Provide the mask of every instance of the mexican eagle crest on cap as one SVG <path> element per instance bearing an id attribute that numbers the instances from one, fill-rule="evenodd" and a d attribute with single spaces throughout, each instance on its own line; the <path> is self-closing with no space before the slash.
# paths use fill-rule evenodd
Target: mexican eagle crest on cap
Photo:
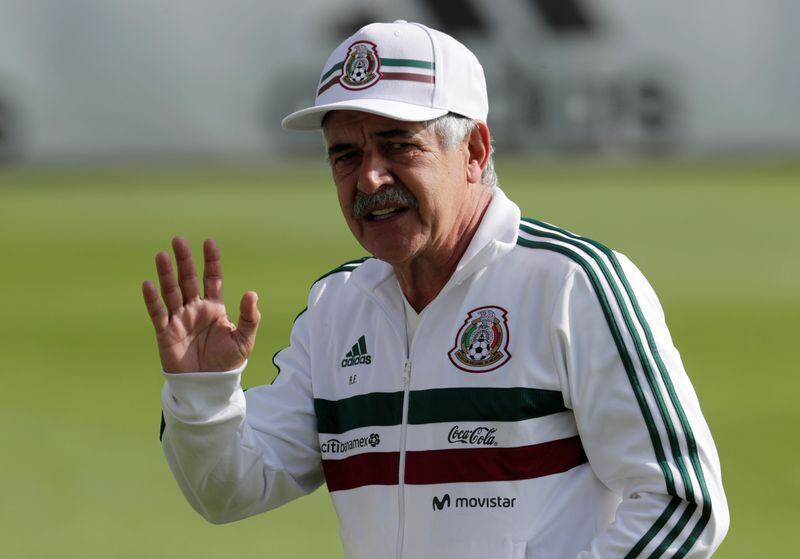
<path id="1" fill-rule="evenodd" d="M 482 373 L 492 371 L 500 367 L 510 359 L 511 355 L 508 350 L 509 336 L 506 310 L 497 306 L 485 306 L 469 311 L 466 320 L 456 335 L 455 344 L 448 354 L 451 361 L 455 366 L 464 371 L 474 373 Z"/>
<path id="2" fill-rule="evenodd" d="M 377 45 L 368 41 L 359 41 L 350 45 L 342 65 L 342 72 L 338 82 L 347 89 L 358 90 L 367 88 L 375 84 L 381 78 L 380 67 L 380 60 L 377 50 Z"/>

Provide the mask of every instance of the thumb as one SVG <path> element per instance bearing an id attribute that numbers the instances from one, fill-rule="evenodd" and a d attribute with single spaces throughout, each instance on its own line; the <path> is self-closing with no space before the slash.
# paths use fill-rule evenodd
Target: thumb
<path id="1" fill-rule="evenodd" d="M 257 307 L 258 295 L 252 291 L 248 291 L 243 296 L 240 305 L 240 313 L 236 333 L 239 338 L 240 343 L 251 352 L 254 345 L 256 333 L 259 325 L 261 316 Z"/>

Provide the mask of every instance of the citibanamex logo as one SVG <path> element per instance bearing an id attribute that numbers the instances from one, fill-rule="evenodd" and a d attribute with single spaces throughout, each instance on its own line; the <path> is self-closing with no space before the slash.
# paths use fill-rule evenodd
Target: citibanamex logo
<path id="1" fill-rule="evenodd" d="M 448 437 L 448 443 L 455 443 L 488 446 L 498 446 L 494 436 L 498 428 L 481 426 L 471 429 L 462 429 L 457 425 L 450 430 Z"/>
<path id="2" fill-rule="evenodd" d="M 372 433 L 368 436 L 360 437 L 344 441 L 336 439 L 330 439 L 320 444 L 320 449 L 322 453 L 345 453 L 352 450 L 364 448 L 368 446 L 374 448 L 380 445 L 380 436 L 376 433 Z"/>

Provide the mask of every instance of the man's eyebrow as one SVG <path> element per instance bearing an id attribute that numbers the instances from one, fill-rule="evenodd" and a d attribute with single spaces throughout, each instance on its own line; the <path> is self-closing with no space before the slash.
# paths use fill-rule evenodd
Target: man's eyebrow
<path id="1" fill-rule="evenodd" d="M 398 128 L 369 133 L 371 137 L 375 137 L 383 139 L 400 138 L 411 138 L 415 136 L 415 134 L 409 130 Z M 338 153 L 352 149 L 356 147 L 355 144 L 349 143 L 338 143 L 340 144 L 335 144 L 326 149 L 329 157 Z"/>
<path id="2" fill-rule="evenodd" d="M 395 137 L 409 138 L 413 137 L 415 134 L 409 130 L 398 128 L 370 133 L 370 136 L 386 139 L 387 138 L 397 138 Z"/>
<path id="3" fill-rule="evenodd" d="M 348 143 L 340 143 L 334 145 L 327 148 L 327 153 L 329 157 L 337 153 L 342 153 L 340 152 L 346 151 L 355 147 L 354 144 Z"/>

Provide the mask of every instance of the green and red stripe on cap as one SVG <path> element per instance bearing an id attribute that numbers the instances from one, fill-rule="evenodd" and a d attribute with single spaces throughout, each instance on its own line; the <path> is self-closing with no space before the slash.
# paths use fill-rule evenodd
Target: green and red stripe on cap
<path id="1" fill-rule="evenodd" d="M 379 81 L 384 80 L 391 80 L 410 81 L 434 84 L 435 63 L 428 61 L 411 59 L 381 58 L 380 62 L 381 68 Z M 339 80 L 344 62 L 339 62 L 324 73 L 320 80 L 320 86 L 317 92 L 317 97 L 335 85 L 340 84 Z M 391 67 L 393 71 L 384 71 L 383 67 Z"/>

